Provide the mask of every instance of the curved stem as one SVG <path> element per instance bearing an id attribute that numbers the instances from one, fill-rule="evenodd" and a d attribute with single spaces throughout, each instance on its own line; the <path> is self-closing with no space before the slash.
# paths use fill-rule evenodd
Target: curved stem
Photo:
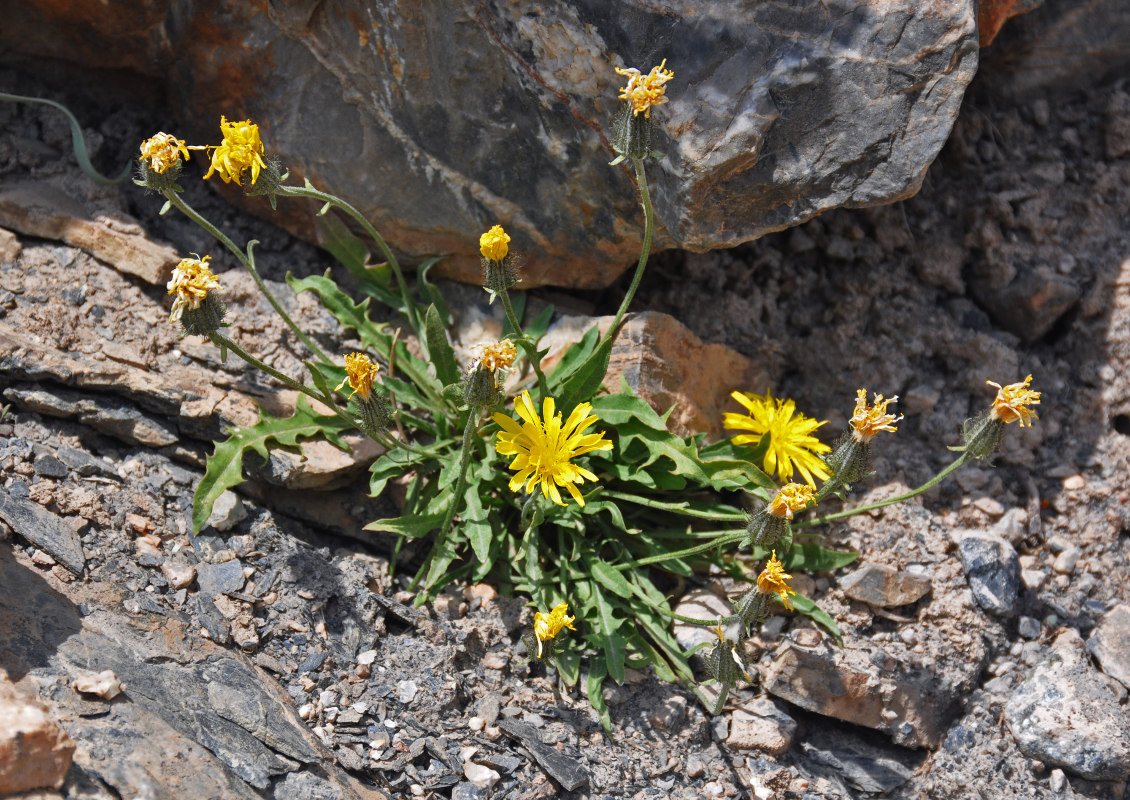
<path id="1" fill-rule="evenodd" d="M 846 518 L 881 508 L 910 499 L 927 491 L 935 486 L 966 463 L 971 455 L 966 451 L 961 454 L 956 460 L 924 484 L 902 495 L 826 515 L 816 518 L 793 523 L 792 527 L 798 529 L 810 527 L 820 524 Z"/>
<path id="2" fill-rule="evenodd" d="M 331 398 L 324 396 L 298 381 L 271 367 L 236 344 L 229 338 L 218 332 L 213 332 L 208 337 L 220 348 L 230 350 L 242 359 L 253 366 L 278 380 L 287 386 L 329 407 L 333 413 L 352 427 L 358 427 L 358 423 L 336 407 Z"/>
<path id="3" fill-rule="evenodd" d="M 719 537 L 704 544 L 681 550 L 622 563 L 613 566 L 620 571 L 625 570 L 698 554 L 735 542 L 740 541 L 748 535 L 746 531 L 736 532 L 725 532 Z"/>
<path id="4" fill-rule="evenodd" d="M 503 304 L 508 321 L 518 337 L 530 345 L 530 349 L 526 354 L 536 375 L 542 399 L 549 396 L 546 378 L 540 366 L 540 359 L 530 352 L 536 353 L 537 343 L 532 341 L 524 332 L 518 321 L 511 302 L 508 291 L 504 289 L 501 293 Z"/>
<path id="5" fill-rule="evenodd" d="M 604 338 L 606 340 L 615 337 L 618 328 L 641 282 L 649 255 L 654 231 L 654 212 L 647 183 L 644 163 L 642 159 L 632 159 L 645 218 L 644 237 L 640 255 L 632 282 Z"/>
<path id="6" fill-rule="evenodd" d="M 727 521 L 740 522 L 747 520 L 747 515 L 739 512 L 733 513 L 700 511 L 687 507 L 681 502 L 670 503 L 626 494 L 605 489 L 601 491 L 601 496 L 627 501 L 640 506 L 663 511 L 668 511 L 690 517 L 720 521 Z"/>
<path id="7" fill-rule="evenodd" d="M 384 239 L 364 215 L 348 202 L 334 195 L 319 191 L 310 186 L 304 187 L 295 187 L 285 186 L 280 188 L 279 194 L 289 196 L 316 199 L 341 209 L 361 225 L 377 245 L 393 272 L 405 307 L 405 313 L 414 331 L 419 333 L 421 329 L 417 308 L 411 299 L 406 281 L 398 261 Z"/>
<path id="8" fill-rule="evenodd" d="M 204 229 L 234 254 L 248 271 L 259 289 L 284 322 L 308 350 L 323 362 L 332 363 L 328 356 L 315 344 L 311 338 L 296 325 L 267 287 L 258 271 L 250 254 L 243 251 L 226 235 L 193 209 L 174 190 L 168 190 L 163 194 L 171 204 Z"/>

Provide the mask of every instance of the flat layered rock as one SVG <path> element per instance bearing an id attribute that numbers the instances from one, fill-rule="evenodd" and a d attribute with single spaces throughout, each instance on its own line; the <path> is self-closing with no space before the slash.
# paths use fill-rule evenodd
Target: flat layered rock
<path id="1" fill-rule="evenodd" d="M 882 608 L 901 606 L 916 602 L 929 593 L 931 586 L 930 580 L 927 576 L 901 571 L 887 565 L 865 562 L 858 568 L 840 580 L 840 588 L 850 598 Z"/>

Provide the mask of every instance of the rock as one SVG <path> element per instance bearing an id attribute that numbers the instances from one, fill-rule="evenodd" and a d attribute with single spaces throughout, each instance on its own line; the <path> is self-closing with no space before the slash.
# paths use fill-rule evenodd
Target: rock
<path id="1" fill-rule="evenodd" d="M 1048 333 L 1056 322 L 1076 304 L 1082 295 L 1081 289 L 1068 277 L 1060 275 L 1047 265 L 1032 265 L 1025 263 L 1009 263 L 1015 271 L 1011 280 L 1002 286 L 994 286 L 986 271 L 986 265 L 983 260 L 973 268 L 969 285 L 971 297 L 992 316 L 998 324 L 1028 342 L 1036 341 Z"/>
<path id="2" fill-rule="evenodd" d="M 1112 93 L 1104 113 L 1104 150 L 1107 160 L 1113 160 L 1130 154 L 1130 94 L 1120 89 Z"/>
<path id="3" fill-rule="evenodd" d="M 218 118 L 237 109 L 260 123 L 268 152 L 316 186 L 340 194 L 381 225 L 384 238 L 412 260 L 447 253 L 439 267 L 468 280 L 479 278 L 478 235 L 498 221 L 511 231 L 514 249 L 528 256 L 527 285 L 606 286 L 637 257 L 642 225 L 629 169 L 608 167 L 620 78 L 610 67 L 628 61 L 646 71 L 665 56 L 674 72 L 669 103 L 651 115 L 658 125 L 652 144 L 667 157 L 650 168 L 663 245 L 699 251 L 736 245 L 843 205 L 857 208 L 913 195 L 948 135 L 977 64 L 976 2 L 922 4 L 914 0 L 840 0 L 834 5 L 681 6 L 679 11 L 645 5 L 549 3 L 533 15 L 511 5 L 388 3 L 375 10 L 362 0 L 345 0 L 333 14 L 312 14 L 302 6 L 279 5 L 269 14 L 246 14 L 222 5 L 222 24 L 206 24 L 204 9 L 186 8 L 182 25 L 167 25 L 165 6 L 152 0 L 126 0 L 108 14 L 99 0 L 59 6 L 39 0 L 18 5 L 7 16 L 0 42 L 6 52 L 155 77 L 174 101 L 181 127 L 173 132 L 195 144 L 218 144 Z M 305 208 L 283 201 L 279 223 L 308 237 L 316 235 Z M 245 46 L 250 40 L 273 57 L 250 64 Z M 433 65 L 441 61 L 456 81 L 437 82 Z M 195 157 L 183 180 L 199 180 Z M 255 78 L 231 84 L 233 70 Z M 657 52 L 657 29 L 667 44 Z M 173 78 L 191 71 L 192 82 Z"/>
<path id="4" fill-rule="evenodd" d="M 1039 620 L 1026 616 L 1021 616 L 1018 621 L 1018 633 L 1022 638 L 1030 640 L 1038 638 L 1041 633 L 1041 626 Z"/>
<path id="5" fill-rule="evenodd" d="M 17 534 L 52 556 L 55 560 L 76 575 L 82 576 L 85 565 L 85 557 L 78 535 L 74 529 L 62 519 L 31 500 L 18 497 L 7 490 L 0 493 L 0 519 L 7 523 Z"/>
<path id="6" fill-rule="evenodd" d="M 1009 543 L 997 537 L 967 532 L 958 542 L 961 561 L 975 601 L 987 612 L 1000 616 L 1010 616 L 1015 615 L 1020 582 L 1020 567 L 1017 553 Z"/>
<path id="7" fill-rule="evenodd" d="M 396 691 L 399 702 L 405 705 L 409 705 L 416 697 L 418 689 L 416 683 L 411 680 L 402 680 L 397 683 Z"/>
<path id="8" fill-rule="evenodd" d="M 26 235 L 60 241 L 81 249 L 118 270 L 137 277 L 152 285 L 164 286 L 180 258 L 172 247 L 154 242 L 147 238 L 138 223 L 124 214 L 113 220 L 93 215 L 72 192 L 66 192 L 46 182 L 0 186 L 0 225 Z"/>
<path id="9" fill-rule="evenodd" d="M 1121 604 L 1112 608 L 1104 617 L 1087 642 L 1087 649 L 1095 658 L 1100 668 L 1104 673 L 1117 680 L 1130 690 L 1130 606 Z"/>
<path id="10" fill-rule="evenodd" d="M 1051 657 L 1036 666 L 1026 680 L 1017 687 L 1005 707 L 1005 720 L 1021 751 L 1029 757 L 1063 768 L 1089 780 L 1125 780 L 1130 773 L 1130 724 L 1115 692 L 1087 662 L 1081 637 L 1074 629 L 1065 629 L 1053 643 Z"/>
<path id="11" fill-rule="evenodd" d="M 807 741 L 800 746 L 808 758 L 830 770 L 859 791 L 888 797 L 892 791 L 912 779 L 914 770 L 889 755 L 883 753 L 859 739 L 845 737 L 836 743 L 836 748 L 817 747 Z"/>
<path id="12" fill-rule="evenodd" d="M 230 490 L 225 490 L 216 500 L 213 505 L 212 512 L 205 524 L 222 532 L 228 531 L 247 518 L 247 509 L 236 493 Z"/>
<path id="13" fill-rule="evenodd" d="M 1050 98 L 1079 85 L 1079 76 L 1086 75 L 1089 86 L 1103 85 L 1107 78 L 1124 76 L 1130 66 L 1130 54 L 1125 45 L 1130 32 L 1130 7 L 1121 0 L 1046 0 L 1034 12 L 1015 18 L 1003 29 L 992 47 L 983 52 L 980 71 L 987 78 L 986 87 L 992 86 L 993 95 L 1017 99 L 1037 96 L 1044 92 Z M 1063 58 L 1063 53 L 1071 53 L 1071 58 Z"/>
<path id="14" fill-rule="evenodd" d="M 1029 13 L 1042 5 L 1045 0 L 982 0 L 978 3 L 977 12 L 977 24 L 979 35 L 979 43 L 981 47 L 986 47 L 991 44 L 1007 20 L 1019 15 Z"/>
<path id="15" fill-rule="evenodd" d="M 60 789 L 71 764 L 76 745 L 51 719 L 46 707 L 35 699 L 16 688 L 0 671 L 0 797 L 36 789 Z"/>
<path id="16" fill-rule="evenodd" d="M 138 444 L 150 447 L 163 447 L 177 443 L 179 435 L 165 423 L 141 411 L 128 402 L 112 397 L 102 396 L 97 400 L 69 390 L 57 389 L 50 391 L 38 386 L 14 385 L 4 390 L 3 395 L 21 409 L 37 412 L 49 416 L 76 420 L 101 432 L 131 444 Z"/>
<path id="17" fill-rule="evenodd" d="M 779 708 L 777 704 L 767 697 L 756 697 L 743 703 L 733 711 L 729 733 L 726 742 L 732 749 L 741 750 L 758 749 L 775 756 L 784 753 L 790 746 L 797 727 L 795 720 Z"/>
<path id="18" fill-rule="evenodd" d="M 175 590 L 190 587 L 196 577 L 196 569 L 193 565 L 177 560 L 168 560 L 161 563 L 161 570 L 163 575 L 171 588 Z"/>
<path id="19" fill-rule="evenodd" d="M 555 748 L 543 743 L 532 726 L 512 720 L 504 719 L 499 722 L 499 728 L 510 737 L 526 748 L 544 771 L 567 791 L 574 792 L 589 782 L 589 774 L 577 760 L 566 755 Z"/>
<path id="20" fill-rule="evenodd" d="M 65 464 L 57 458 L 49 454 L 43 454 L 36 458 L 32 464 L 36 474 L 45 477 L 62 479 L 68 475 L 68 470 Z"/>
<path id="21" fill-rule="evenodd" d="M 886 655 L 884 669 L 876 669 L 872 649 L 851 637 L 846 637 L 843 652 L 833 643 L 823 639 L 809 648 L 790 641 L 778 648 L 772 661 L 763 673 L 763 685 L 769 693 L 809 711 L 889 733 L 896 743 L 908 747 L 937 747 L 942 738 L 945 710 L 954 699 L 942 692 L 929 673 L 914 670 L 894 657 Z"/>
<path id="22" fill-rule="evenodd" d="M 1075 545 L 1071 545 L 1065 549 L 1058 555 L 1053 563 L 1052 568 L 1055 573 L 1070 575 L 1074 571 L 1077 563 L 1082 554 L 1082 549 Z"/>
<path id="23" fill-rule="evenodd" d="M 0 228 L 0 263 L 7 264 L 14 264 L 22 250 L 22 246 L 15 234 L 5 229 Z"/>
<path id="24" fill-rule="evenodd" d="M 656 712 L 649 716 L 649 720 L 658 730 L 672 732 L 680 730 L 686 718 L 688 710 L 686 697 L 680 695 L 671 695 Z"/>
<path id="25" fill-rule="evenodd" d="M 840 588 L 849 598 L 875 606 L 884 608 L 901 606 L 916 602 L 930 592 L 931 584 L 929 577 L 898 570 L 887 565 L 864 562 L 856 570 L 840 579 Z"/>
<path id="26" fill-rule="evenodd" d="M 241 591 L 246 581 L 243 571 L 242 563 L 237 559 L 217 564 L 202 563 L 197 566 L 197 582 L 199 590 L 202 596 L 210 598 L 222 594 L 226 594 Z"/>
<path id="27" fill-rule="evenodd" d="M 706 620 L 711 620 L 729 616 L 734 613 L 731 605 L 726 598 L 710 588 L 703 588 L 690 591 L 680 600 L 674 611 L 675 615 Z M 685 651 L 703 643 L 713 643 L 717 641 L 717 635 L 710 627 L 682 622 L 676 617 L 673 627 L 674 637 Z M 742 639 L 741 621 L 733 621 L 723 627 L 723 631 L 728 638 L 735 642 Z"/>
<path id="28" fill-rule="evenodd" d="M 501 777 L 499 773 L 489 767 L 471 762 L 464 764 L 463 772 L 469 782 L 480 788 L 488 790 L 492 789 L 495 784 L 497 784 Z"/>
<path id="29" fill-rule="evenodd" d="M 111 700 L 123 692 L 123 686 L 113 671 L 105 670 L 97 673 L 80 671 L 72 683 L 74 690 L 83 694 L 91 694 L 106 700 Z"/>

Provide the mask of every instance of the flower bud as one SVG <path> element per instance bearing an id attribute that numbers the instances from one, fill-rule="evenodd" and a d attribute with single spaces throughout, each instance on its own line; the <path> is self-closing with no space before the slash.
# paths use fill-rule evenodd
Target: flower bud
<path id="1" fill-rule="evenodd" d="M 665 68 L 666 59 L 644 76 L 637 68 L 615 68 L 616 73 L 628 77 L 628 85 L 620 90 L 619 99 L 627 101 L 617 121 L 613 141 L 613 148 L 619 155 L 612 163 L 617 164 L 624 158 L 643 160 L 652 154 L 650 148 L 650 111 L 652 107 L 667 103 L 665 84 L 673 78 L 673 72 Z"/>
<path id="2" fill-rule="evenodd" d="M 520 282 L 513 255 L 508 251 L 511 238 L 500 225 L 496 225 L 480 236 L 480 251 L 482 256 L 483 276 L 483 284 L 490 296 L 490 303 L 510 288 Z"/>
<path id="3" fill-rule="evenodd" d="M 725 637 L 721 625 L 714 631 L 718 637 L 718 641 L 714 648 L 704 657 L 705 666 L 710 675 L 720 684 L 729 689 L 733 688 L 740 678 L 752 683 L 748 668 L 741 652 L 734 643 Z"/>
<path id="4" fill-rule="evenodd" d="M 136 184 L 160 193 L 168 191 L 181 191 L 178 181 L 183 170 L 184 161 L 188 160 L 190 156 L 185 142 L 167 133 L 159 132 L 142 143 L 140 151 L 138 178 Z"/>

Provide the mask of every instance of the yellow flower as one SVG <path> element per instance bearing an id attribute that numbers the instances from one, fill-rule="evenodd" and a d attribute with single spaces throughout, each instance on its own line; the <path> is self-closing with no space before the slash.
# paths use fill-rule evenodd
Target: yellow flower
<path id="1" fill-rule="evenodd" d="M 504 230 L 501 225 L 495 225 L 480 237 L 480 251 L 483 257 L 490 261 L 500 262 L 505 259 L 508 253 L 508 244 L 512 238 Z"/>
<path id="2" fill-rule="evenodd" d="M 229 123 L 225 117 L 221 117 L 221 129 L 224 137 L 221 145 L 215 148 L 211 158 L 211 167 L 203 179 L 208 179 L 217 171 L 225 183 L 234 181 L 241 185 L 243 173 L 250 168 L 252 186 L 258 180 L 260 171 L 268 167 L 262 157 L 264 150 L 257 125 L 248 120 Z"/>
<path id="3" fill-rule="evenodd" d="M 163 132 L 159 132 L 142 143 L 140 148 L 141 156 L 139 160 L 148 162 L 151 169 L 158 174 L 162 174 L 176 165 L 182 154 L 186 161 L 190 156 L 184 140 L 180 140 L 169 134 Z"/>
<path id="4" fill-rule="evenodd" d="M 795 483 L 789 483 L 778 490 L 768 507 L 769 514 L 779 518 L 792 519 L 794 512 L 802 510 L 810 503 L 815 493 L 814 487 Z"/>
<path id="5" fill-rule="evenodd" d="M 561 413 L 555 413 L 555 400 L 551 397 L 544 398 L 540 419 L 527 391 L 515 400 L 515 410 L 523 422 L 520 426 L 513 418 L 497 412 L 492 418 L 503 429 L 498 433 L 496 449 L 499 454 L 516 456 L 508 468 L 517 471 L 508 484 L 514 492 L 525 485 L 526 492 L 532 492 L 535 485 L 540 485 L 543 495 L 559 505 L 564 505 L 558 486 L 564 486 L 580 506 L 585 503 L 575 484 L 598 480 L 593 473 L 572 463 L 571 459 L 595 450 L 612 450 L 612 441 L 604 439 L 604 432 L 584 435 L 583 431 L 598 421 L 589 403 L 578 404 L 563 425 Z"/>
<path id="6" fill-rule="evenodd" d="M 990 413 L 993 418 L 1000 420 L 1006 424 L 1018 420 L 1021 427 L 1031 427 L 1031 419 L 1038 419 L 1037 414 L 1026 406 L 1040 404 L 1041 393 L 1033 391 L 1028 388 L 1033 377 L 1029 374 L 1023 382 L 1011 384 L 1003 387 L 993 381 L 987 381 L 987 384 L 996 387 L 998 391 Z"/>
<path id="7" fill-rule="evenodd" d="M 765 568 L 757 578 L 758 589 L 765 594 L 777 593 L 784 606 L 789 610 L 794 609 L 789 596 L 798 594 L 786 583 L 792 576 L 784 572 L 782 564 L 777 558 L 774 550 Z"/>
<path id="8" fill-rule="evenodd" d="M 504 339 L 494 344 L 481 345 L 481 355 L 475 363 L 472 368 L 480 368 L 495 372 L 504 369 L 509 369 L 515 362 L 517 355 L 516 346 L 508 339 Z"/>
<path id="9" fill-rule="evenodd" d="M 748 410 L 748 414 L 724 413 L 724 428 L 750 431 L 752 435 L 743 434 L 732 437 L 735 444 L 756 444 L 765 432 L 771 433 L 771 440 L 763 462 L 766 473 L 776 472 L 781 480 L 787 481 L 792 477 L 794 465 L 810 486 L 815 486 L 815 479 L 825 480 L 830 476 L 825 464 L 818 454 L 830 451 L 830 447 L 810 434 L 827 421 L 818 421 L 796 413 L 794 401 L 775 399 L 771 395 L 758 396 L 736 391 L 730 395 Z"/>
<path id="10" fill-rule="evenodd" d="M 641 112 L 649 119 L 651 107 L 667 103 L 668 99 L 665 94 L 665 85 L 673 76 L 673 71 L 664 69 L 666 58 L 660 65 L 652 68 L 648 74 L 643 76 L 637 68 L 614 68 L 619 75 L 629 76 L 628 85 L 620 90 L 619 99 L 626 100 L 631 104 L 634 113 L 637 117 Z"/>
<path id="11" fill-rule="evenodd" d="M 852 436 L 861 443 L 867 442 L 880 431 L 896 432 L 895 423 L 904 418 L 887 413 L 886 409 L 889 404 L 897 402 L 898 396 L 886 399 L 880 394 L 874 394 L 874 406 L 868 406 L 866 399 L 866 389 L 862 388 L 857 391 L 857 398 L 854 413 L 849 423 L 853 431 Z"/>
<path id="12" fill-rule="evenodd" d="M 563 628 L 576 631 L 572 624 L 575 620 L 575 616 L 567 616 L 568 605 L 562 601 L 548 615 L 541 612 L 535 612 L 534 630 L 538 641 L 537 658 L 541 659 L 543 651 L 543 642 L 553 640 Z"/>
<path id="13" fill-rule="evenodd" d="M 210 290 L 222 291 L 222 287 L 206 262 L 210 260 L 210 256 L 183 258 L 174 270 L 167 286 L 168 294 L 177 294 L 170 313 L 170 323 L 180 319 L 185 309 L 198 309 Z"/>
<path id="14" fill-rule="evenodd" d="M 334 390 L 339 390 L 348 383 L 352 390 L 350 398 L 359 393 L 363 401 L 367 400 L 372 392 L 374 380 L 379 371 L 379 365 L 371 360 L 366 354 L 356 352 L 345 356 L 345 366 L 347 374 L 346 378 Z"/>

